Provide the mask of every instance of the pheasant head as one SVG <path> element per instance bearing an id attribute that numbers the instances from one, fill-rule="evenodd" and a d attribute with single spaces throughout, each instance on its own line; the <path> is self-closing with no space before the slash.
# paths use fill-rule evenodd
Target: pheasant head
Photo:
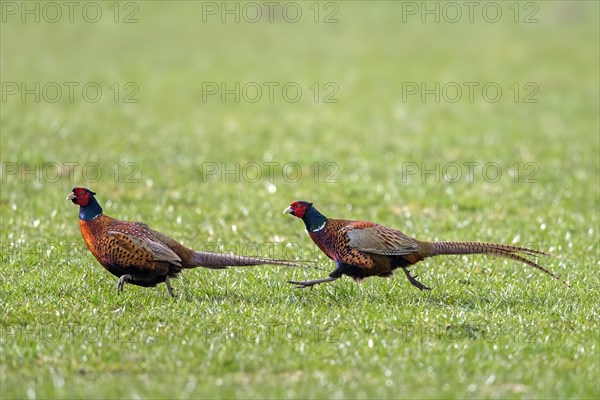
<path id="1" fill-rule="evenodd" d="M 327 220 L 327 218 L 322 214 L 315 208 L 314 208 L 312 203 L 305 201 L 294 201 L 289 207 L 284 210 L 284 213 L 288 213 L 302 219 L 306 227 L 309 232 L 314 232 L 323 228 Z"/>
<path id="2" fill-rule="evenodd" d="M 72 193 L 67 196 L 66 200 L 71 200 L 75 204 L 80 206 L 80 211 L 79 216 L 81 220 L 90 220 L 102 215 L 102 208 L 94 197 L 95 193 L 90 190 L 86 188 L 77 187 L 72 189 Z"/>
<path id="3" fill-rule="evenodd" d="M 312 203 L 304 201 L 294 201 L 289 207 L 284 210 L 284 214 L 288 213 L 295 216 L 299 218 L 303 218 L 306 213 L 306 211 L 312 207 Z"/>

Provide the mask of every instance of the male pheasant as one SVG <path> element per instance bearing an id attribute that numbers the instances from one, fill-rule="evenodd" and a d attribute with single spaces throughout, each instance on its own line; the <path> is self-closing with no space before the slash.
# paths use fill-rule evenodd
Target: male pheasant
<path id="1" fill-rule="evenodd" d="M 401 268 L 411 284 L 421 290 L 431 290 L 409 273 L 408 267 L 428 257 L 440 255 L 463 254 L 485 254 L 508 258 L 525 263 L 546 273 L 560 281 L 552 272 L 525 257 L 526 256 L 551 255 L 545 252 L 527 248 L 501 244 L 474 242 L 435 242 L 421 241 L 410 237 L 399 231 L 372 222 L 329 219 L 319 212 L 311 203 L 304 201 L 296 201 L 283 211 L 302 219 L 310 236 L 315 243 L 327 256 L 335 261 L 336 267 L 326 278 L 307 281 L 288 281 L 298 288 L 311 287 L 321 283 L 333 281 L 344 275 L 348 275 L 357 281 L 372 276 L 389 277 L 395 269 Z"/>
<path id="2" fill-rule="evenodd" d="M 175 278 L 184 269 L 198 267 L 221 269 L 231 266 L 245 266 L 266 264 L 307 267 L 291 261 L 257 257 L 246 257 L 237 255 L 195 251 L 184 246 L 168 236 L 151 229 L 145 224 L 138 222 L 121 221 L 104 215 L 101 207 L 94 196 L 96 194 L 88 189 L 77 187 L 66 198 L 80 207 L 79 218 L 81 232 L 85 243 L 91 252 L 103 267 L 118 278 L 117 289 L 120 293 L 125 282 L 144 287 L 153 287 L 164 281 L 170 296 L 174 297 L 169 278 Z"/>

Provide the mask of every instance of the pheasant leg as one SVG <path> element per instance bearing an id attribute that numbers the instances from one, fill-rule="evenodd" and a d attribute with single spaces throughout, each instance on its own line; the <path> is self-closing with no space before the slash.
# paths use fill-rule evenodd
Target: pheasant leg
<path id="1" fill-rule="evenodd" d="M 117 284 L 117 291 L 120 292 L 122 291 L 124 283 L 127 282 L 128 282 L 132 279 L 131 275 L 127 274 L 120 276 L 119 280 Z"/>
<path id="2" fill-rule="evenodd" d="M 421 290 L 430 290 L 432 289 L 428 287 L 416 279 L 416 276 L 412 276 L 407 268 L 402 268 L 408 279 L 411 284 Z"/>
<path id="3" fill-rule="evenodd" d="M 314 286 L 319 284 L 333 281 L 339 278 L 337 277 L 328 277 L 320 279 L 307 281 L 288 281 L 288 283 L 295 285 L 297 285 L 296 288 L 305 288 Z"/>
<path id="4" fill-rule="evenodd" d="M 170 279 L 168 275 L 167 275 L 165 279 L 165 281 L 169 295 L 173 298 L 174 298 L 174 296 L 170 283 Z"/>

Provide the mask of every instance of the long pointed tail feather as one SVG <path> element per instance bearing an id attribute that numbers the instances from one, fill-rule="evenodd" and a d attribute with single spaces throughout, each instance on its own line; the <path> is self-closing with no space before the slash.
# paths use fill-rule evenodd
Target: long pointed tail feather
<path id="1" fill-rule="evenodd" d="M 433 242 L 431 248 L 431 254 L 428 256 L 460 254 L 485 254 L 500 257 L 509 258 L 529 265 L 549 275 L 569 287 L 569 285 L 553 273 L 537 263 L 525 257 L 525 255 L 530 256 L 552 256 L 552 254 L 541 251 L 523 247 L 493 243 L 477 242 Z"/>
<path id="2" fill-rule="evenodd" d="M 261 257 L 251 257 L 232 254 L 226 254 L 202 251 L 195 251 L 192 256 L 191 265 L 187 268 L 204 267 L 214 269 L 221 269 L 236 266 L 274 265 L 276 265 L 320 269 L 320 268 L 307 264 L 301 261 L 294 261 L 278 259 L 273 259 Z"/>

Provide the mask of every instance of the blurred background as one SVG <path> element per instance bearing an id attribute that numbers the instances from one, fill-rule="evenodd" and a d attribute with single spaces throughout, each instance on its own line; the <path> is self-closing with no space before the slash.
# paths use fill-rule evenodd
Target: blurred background
<path id="1" fill-rule="evenodd" d="M 297 2 L 266 4 L 258 2 L 166 2 L 78 3 L 72 7 L 8 2 L 3 5 L 2 48 L 2 161 L 41 171 L 41 179 L 13 175 L 13 164 L 4 167 L 3 182 L 11 185 L 1 196 L 12 201 L 12 186 L 19 183 L 36 190 L 62 193 L 75 183 L 105 188 L 117 197 L 137 192 L 156 191 L 157 202 L 163 193 L 189 191 L 208 196 L 246 187 L 255 191 L 284 190 L 272 199 L 278 209 L 297 196 L 331 202 L 333 206 L 349 203 L 410 202 L 413 192 L 446 193 L 448 187 L 488 186 L 481 169 L 487 163 L 498 162 L 504 175 L 490 190 L 524 185 L 525 163 L 536 163 L 540 191 L 556 183 L 555 175 L 566 176 L 574 188 L 597 187 L 598 113 L 598 48 L 597 3 L 571 2 L 458 5 L 422 2 Z M 233 173 L 223 179 L 220 172 L 253 162 L 259 163 L 263 177 L 269 175 L 263 163 L 299 163 L 303 170 L 297 183 L 275 165 L 274 182 L 249 182 L 255 174 Z M 421 171 L 442 169 L 449 161 L 459 162 L 463 176 L 454 183 L 433 174 L 422 180 Z M 315 179 L 314 163 L 322 169 L 335 162 L 338 185 L 324 184 L 325 171 Z M 63 164 L 97 162 L 100 178 L 82 167 Z M 480 162 L 471 183 L 467 181 L 465 162 Z M 521 176 L 514 178 L 507 169 L 513 167 Z M 134 174 L 136 183 L 118 175 Z M 213 163 L 227 163 L 215 172 Z"/>

